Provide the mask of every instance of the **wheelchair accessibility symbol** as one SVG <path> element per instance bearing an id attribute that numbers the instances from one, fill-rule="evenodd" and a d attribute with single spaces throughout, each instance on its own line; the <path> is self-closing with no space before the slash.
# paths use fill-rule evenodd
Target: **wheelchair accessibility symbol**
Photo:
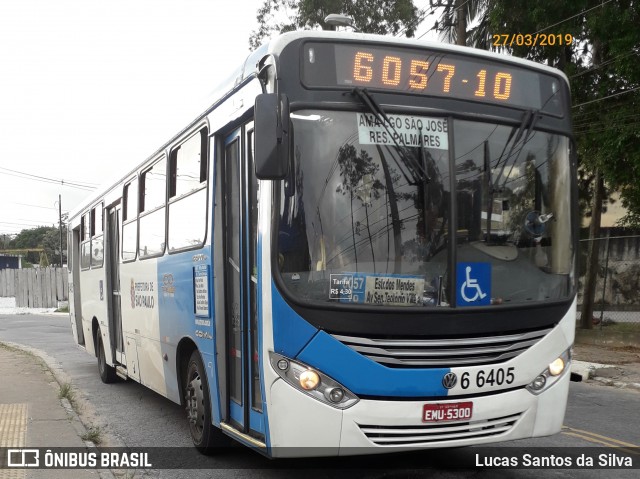
<path id="1" fill-rule="evenodd" d="M 491 301 L 491 263 L 458 263 L 457 268 L 457 306 L 468 306 L 489 305 Z"/>

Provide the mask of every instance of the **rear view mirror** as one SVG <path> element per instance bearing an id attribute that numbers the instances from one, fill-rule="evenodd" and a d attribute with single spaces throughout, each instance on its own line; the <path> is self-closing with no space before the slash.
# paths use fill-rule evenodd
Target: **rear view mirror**
<path id="1" fill-rule="evenodd" d="M 288 98 L 284 95 L 278 95 L 274 93 L 257 95 L 255 102 L 254 118 L 255 132 L 255 154 L 254 159 L 255 163 L 256 177 L 263 180 L 275 180 L 284 179 L 288 173 L 289 139 L 289 107 Z"/>

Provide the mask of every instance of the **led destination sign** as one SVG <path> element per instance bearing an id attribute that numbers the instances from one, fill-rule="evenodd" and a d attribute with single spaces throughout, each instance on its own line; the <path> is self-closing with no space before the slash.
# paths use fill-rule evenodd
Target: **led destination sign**
<path id="1" fill-rule="evenodd" d="M 409 49 L 350 44 L 309 43 L 304 47 L 303 80 L 306 87 L 362 87 L 433 96 L 472 100 L 545 110 L 552 113 L 561 111 L 559 80 L 549 75 L 484 58 L 423 49 Z"/>

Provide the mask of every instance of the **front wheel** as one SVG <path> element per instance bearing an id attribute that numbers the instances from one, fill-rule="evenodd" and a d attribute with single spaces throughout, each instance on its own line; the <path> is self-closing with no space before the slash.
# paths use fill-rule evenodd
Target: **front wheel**
<path id="1" fill-rule="evenodd" d="M 98 368 L 100 376 L 102 382 L 107 384 L 115 382 L 117 380 L 117 376 L 114 368 L 107 364 L 104 349 L 104 347 L 100 330 L 98 328 L 97 334 L 96 347 L 96 351 L 98 359 Z"/>
<path id="2" fill-rule="evenodd" d="M 216 427 L 212 425 L 211 416 L 211 405 L 206 371 L 203 365 L 199 352 L 197 350 L 192 353 L 188 363 L 184 389 L 185 402 L 190 431 L 194 446 L 203 454 L 212 454 L 218 448 L 229 445 L 229 438 Z"/>

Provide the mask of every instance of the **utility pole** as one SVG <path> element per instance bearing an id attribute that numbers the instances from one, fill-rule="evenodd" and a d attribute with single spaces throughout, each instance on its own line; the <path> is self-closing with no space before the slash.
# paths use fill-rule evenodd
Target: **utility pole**
<path id="1" fill-rule="evenodd" d="M 59 194 L 59 202 L 58 200 L 59 208 L 59 227 L 60 239 L 59 243 L 60 251 L 60 266 L 62 269 L 63 265 L 63 248 L 62 250 L 63 242 L 63 234 L 62 223 L 61 202 L 61 194 Z"/>

